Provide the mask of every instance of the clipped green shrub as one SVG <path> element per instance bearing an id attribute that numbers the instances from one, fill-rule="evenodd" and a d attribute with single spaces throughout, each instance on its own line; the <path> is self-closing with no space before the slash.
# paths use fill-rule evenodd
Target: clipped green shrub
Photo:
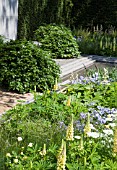
<path id="1" fill-rule="evenodd" d="M 44 51 L 38 47 L 32 42 L 26 41 L 17 40 L 15 41 L 11 41 L 5 44 L 0 50 L 0 83 L 1 85 L 6 87 L 11 90 L 15 90 L 21 93 L 28 92 L 31 90 L 33 90 L 36 85 L 37 90 L 40 91 L 52 88 L 55 82 L 55 78 L 59 77 L 60 70 L 58 65 L 50 58 L 51 53 L 50 55 L 48 52 Z"/>
<path id="2" fill-rule="evenodd" d="M 49 24 L 50 25 L 44 26 L 40 26 L 35 32 L 35 39 L 41 43 L 41 47 L 42 49 L 50 51 L 52 53 L 52 57 L 55 58 L 71 58 L 78 57 L 80 53 L 78 50 L 78 45 L 75 38 L 73 37 L 72 33 L 69 29 L 62 25 L 58 26 Z"/>

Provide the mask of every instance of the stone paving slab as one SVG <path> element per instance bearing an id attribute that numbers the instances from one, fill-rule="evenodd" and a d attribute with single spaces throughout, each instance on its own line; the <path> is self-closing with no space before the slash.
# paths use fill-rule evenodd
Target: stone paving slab
<path id="1" fill-rule="evenodd" d="M 70 74 L 82 69 L 84 69 L 84 67 L 88 67 L 94 63 L 95 61 L 96 60 L 86 57 L 84 57 L 80 56 L 79 58 L 69 59 L 57 59 L 55 60 L 58 65 L 60 65 L 61 73 L 60 77 L 63 79 L 64 78 Z"/>
<path id="2" fill-rule="evenodd" d="M 112 63 L 117 64 L 117 57 L 108 57 L 104 56 L 92 55 L 87 55 L 89 56 L 85 55 L 83 56 L 86 57 L 87 57 L 93 60 L 95 60 L 99 62 L 101 62 Z"/>
<path id="3" fill-rule="evenodd" d="M 107 56 L 103 57 L 105 56 L 91 55 L 82 55 L 78 58 L 68 59 L 55 59 L 56 63 L 60 65 L 60 66 L 64 66 L 66 64 L 71 63 L 77 60 L 81 61 L 79 60 L 84 58 L 85 59 L 89 58 L 88 59 L 94 60 L 100 62 L 112 63 L 116 63 L 117 65 L 117 57 L 107 57 L 109 56 L 105 57 Z"/>
<path id="4" fill-rule="evenodd" d="M 34 95 L 32 93 L 20 94 L 13 92 L 7 91 L 3 89 L 0 88 L 0 115 L 6 111 L 12 109 L 16 104 L 20 104 L 33 99 Z"/>

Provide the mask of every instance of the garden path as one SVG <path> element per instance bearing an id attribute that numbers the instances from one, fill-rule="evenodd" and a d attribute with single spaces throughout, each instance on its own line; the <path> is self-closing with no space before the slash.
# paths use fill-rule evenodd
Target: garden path
<path id="1" fill-rule="evenodd" d="M 23 94 L 18 94 L 14 92 L 7 91 L 4 89 L 0 89 L 0 115 L 8 110 L 13 108 L 16 104 L 27 101 L 27 100 L 31 100 L 33 98 L 33 94 L 29 93 Z"/>

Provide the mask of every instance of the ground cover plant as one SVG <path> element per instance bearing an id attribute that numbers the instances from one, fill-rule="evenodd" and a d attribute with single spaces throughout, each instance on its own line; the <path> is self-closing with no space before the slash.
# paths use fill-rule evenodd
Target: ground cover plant
<path id="1" fill-rule="evenodd" d="M 102 25 L 99 29 L 98 25 L 96 29 L 95 27 L 93 31 L 87 30 L 89 29 L 85 30 L 81 29 L 77 30 L 74 31 L 74 34 L 77 40 L 79 46 L 79 50 L 84 54 L 94 54 L 98 55 L 107 56 L 117 57 L 117 31 L 112 27 L 109 29 L 105 31 L 103 31 Z"/>
<path id="2" fill-rule="evenodd" d="M 58 93 L 54 90 L 50 91 L 49 90 L 45 91 L 43 95 L 37 95 L 34 93 L 35 102 L 25 105 L 20 105 L 9 111 L 0 118 L 0 164 L 3 170 L 16 169 L 35 169 L 44 170 L 48 169 L 67 170 L 73 170 L 77 169 L 82 170 L 88 169 L 97 170 L 102 169 L 113 170 L 117 169 L 117 124 L 116 125 L 117 117 L 117 79 L 106 69 L 103 71 L 90 73 L 87 77 L 79 77 L 71 82 L 72 84 L 68 86 L 64 93 Z"/>
<path id="3" fill-rule="evenodd" d="M 16 41 L 11 41 L 4 44 L 0 50 L 0 84 L 1 86 L 5 86 L 6 89 L 10 90 L 14 90 L 21 93 L 29 92 L 30 90 L 34 90 L 34 86 L 35 88 L 36 86 L 37 90 L 42 91 L 49 88 L 53 88 L 55 81 L 55 79 L 59 77 L 60 71 L 59 67 L 51 58 L 51 54 L 41 49 L 36 45 L 33 42 L 25 40 L 14 40 Z"/>
<path id="4" fill-rule="evenodd" d="M 40 26 L 35 32 L 34 38 L 36 38 L 33 40 L 36 40 L 41 43 L 40 49 L 41 47 L 44 50 L 46 50 L 52 53 L 52 58 L 71 58 L 78 57 L 80 54 L 78 47 L 78 45 L 75 38 L 73 37 L 72 32 L 71 30 L 62 25 L 59 26 L 57 25 L 50 24 L 45 26 Z"/>

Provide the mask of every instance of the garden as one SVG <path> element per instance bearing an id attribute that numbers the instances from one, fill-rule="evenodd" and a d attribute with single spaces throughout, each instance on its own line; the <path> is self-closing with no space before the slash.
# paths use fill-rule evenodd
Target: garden
<path id="1" fill-rule="evenodd" d="M 116 40 L 117 33 L 115 30 L 112 34 L 100 33 L 100 31 L 92 33 L 88 31 L 81 30 L 74 32 L 71 31 L 62 25 L 58 26 L 50 24 L 46 26 L 40 26 L 35 32 L 33 41 L 26 40 L 26 39 L 7 42 L 2 41 L 2 36 L 0 42 L 0 86 L 5 86 L 7 89 L 15 91 L 22 94 L 29 92 L 33 93 L 34 97 L 34 101 L 30 103 L 24 104 L 21 103 L 1 116 L 0 121 L 0 165 L 1 169 L 6 170 L 65 170 L 117 170 L 117 67 L 90 70 L 83 76 L 76 76 L 72 79 L 70 84 L 65 86 L 64 90 L 61 91 L 59 84 L 60 69 L 53 59 L 62 58 L 67 59 L 76 57 L 77 59 L 81 53 L 113 56 L 117 57 L 117 47 Z"/>

